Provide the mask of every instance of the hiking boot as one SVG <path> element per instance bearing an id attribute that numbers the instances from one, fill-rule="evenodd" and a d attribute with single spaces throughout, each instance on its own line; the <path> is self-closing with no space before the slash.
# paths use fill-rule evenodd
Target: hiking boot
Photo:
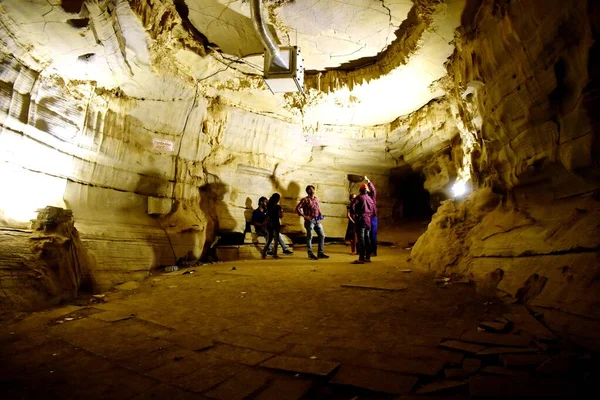
<path id="1" fill-rule="evenodd" d="M 318 255 L 318 258 L 327 259 L 330 257 L 324 253 L 322 253 Z"/>
<path id="2" fill-rule="evenodd" d="M 287 249 L 283 251 L 283 254 L 293 254 L 293 251 L 291 251 Z"/>
<path id="3" fill-rule="evenodd" d="M 354 261 L 350 264 L 363 264 L 366 262 L 363 260 L 359 259 Z"/>
<path id="4" fill-rule="evenodd" d="M 308 258 L 312 260 L 316 260 L 319 258 L 313 254 L 309 254 L 308 257 Z"/>
<path id="5" fill-rule="evenodd" d="M 370 258 L 368 259 L 363 260 L 367 263 L 371 263 L 371 259 Z"/>
<path id="6" fill-rule="evenodd" d="M 273 259 L 280 259 L 282 258 L 277 255 L 273 255 Z"/>

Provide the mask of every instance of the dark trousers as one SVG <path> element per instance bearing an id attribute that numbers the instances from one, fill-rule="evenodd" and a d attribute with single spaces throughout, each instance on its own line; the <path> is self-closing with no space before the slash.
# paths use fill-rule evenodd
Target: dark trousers
<path id="1" fill-rule="evenodd" d="M 378 221 L 377 216 L 373 216 L 371 219 L 370 241 L 371 245 L 371 254 L 376 256 L 377 254 L 377 233 Z"/>
<path id="2" fill-rule="evenodd" d="M 263 250 L 263 257 L 267 252 L 272 242 L 274 242 L 273 251 L 273 256 L 277 256 L 277 252 L 279 243 L 278 237 L 279 238 L 281 226 L 277 225 L 278 226 L 269 226 L 268 229 L 268 239 L 266 244 Z"/>
<path id="3" fill-rule="evenodd" d="M 357 231 L 358 241 L 357 245 L 358 248 L 359 260 L 369 260 L 371 256 L 371 246 L 370 233 L 370 229 L 366 227 L 357 227 Z"/>

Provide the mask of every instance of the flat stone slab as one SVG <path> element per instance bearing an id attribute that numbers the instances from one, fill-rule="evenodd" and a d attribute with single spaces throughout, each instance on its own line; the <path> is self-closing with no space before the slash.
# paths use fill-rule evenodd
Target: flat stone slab
<path id="1" fill-rule="evenodd" d="M 307 359 L 284 356 L 277 356 L 270 359 L 260 365 L 262 367 L 273 369 L 319 376 L 328 376 L 341 365 L 339 363 L 314 359 Z"/>
<path id="2" fill-rule="evenodd" d="M 269 381 L 269 376 L 263 371 L 248 370 L 234 376 L 219 384 L 219 385 L 205 393 L 206 396 L 213 399 L 226 400 L 242 400 L 247 398 L 254 393 L 259 391 L 262 387 L 266 386 Z"/>
<path id="3" fill-rule="evenodd" d="M 113 311 L 104 311 L 106 312 L 96 313 L 89 316 L 91 318 L 107 322 L 112 322 L 129 319 L 135 317 L 130 313 L 121 312 Z"/>
<path id="4" fill-rule="evenodd" d="M 404 283 L 376 283 L 378 284 L 372 283 L 350 283 L 344 284 L 339 285 L 343 288 L 358 289 L 368 290 L 391 291 L 402 291 L 407 289 L 408 285 Z"/>
<path id="5" fill-rule="evenodd" d="M 558 338 L 548 329 L 530 314 L 526 307 L 519 305 L 511 306 L 511 313 L 504 316 L 515 324 L 515 328 L 524 330 L 535 336 L 542 341 L 554 341 Z"/>
<path id="6" fill-rule="evenodd" d="M 491 348 L 487 348 L 476 353 L 476 355 L 480 356 L 484 356 L 504 354 L 515 354 L 536 353 L 539 351 L 538 349 L 525 347 L 521 348 L 511 347 L 495 347 Z"/>
<path id="7" fill-rule="evenodd" d="M 529 373 L 526 371 L 510 369 L 499 366 L 487 366 L 480 371 L 485 374 L 496 375 L 516 377 L 528 377 Z"/>
<path id="8" fill-rule="evenodd" d="M 495 332 L 506 332 L 509 328 L 511 323 L 507 322 L 489 321 L 484 321 L 486 322 L 482 322 L 478 325 L 486 331 Z"/>
<path id="9" fill-rule="evenodd" d="M 280 353 L 286 350 L 287 344 L 281 342 L 247 334 L 230 331 L 228 331 L 212 337 L 217 341 L 240 347 L 248 348 L 259 351 L 274 353 Z"/>
<path id="10" fill-rule="evenodd" d="M 410 393 L 412 389 L 419 379 L 415 377 L 401 375 L 393 372 L 377 370 L 373 369 L 354 366 L 348 366 L 344 365 L 340 369 L 330 381 L 330 383 L 340 385 L 356 387 L 369 390 L 399 395 L 404 395 Z"/>
<path id="11" fill-rule="evenodd" d="M 572 399 L 577 397 L 577 385 L 573 382 L 555 379 L 524 378 L 493 376 L 474 376 L 469 379 L 469 388 L 471 396 L 476 397 L 501 397 L 505 398 L 518 397 L 564 397 L 571 396 Z"/>
<path id="12" fill-rule="evenodd" d="M 438 347 L 453 350 L 467 353 L 471 354 L 475 354 L 485 349 L 485 346 L 453 340 L 449 340 L 451 341 L 446 341 L 439 344 Z"/>
<path id="13" fill-rule="evenodd" d="M 183 332 L 173 332 L 162 336 L 162 339 L 166 340 L 179 346 L 191 350 L 196 351 L 209 348 L 213 346 L 212 340 L 201 337 Z"/>
<path id="14" fill-rule="evenodd" d="M 467 370 L 463 368 L 450 368 L 444 370 L 444 374 L 447 379 L 456 380 L 462 380 L 467 378 L 472 375 L 474 371 Z"/>
<path id="15" fill-rule="evenodd" d="M 232 361 L 252 366 L 259 364 L 274 356 L 272 353 L 260 352 L 255 350 L 233 346 L 226 344 L 217 344 L 205 352 L 209 355 L 216 358 Z"/>
<path id="16" fill-rule="evenodd" d="M 426 385 L 422 387 L 415 392 L 418 394 L 432 394 L 436 393 L 449 391 L 458 389 L 467 385 L 469 383 L 466 381 L 459 382 L 455 381 L 442 381 L 440 382 L 436 382 Z"/>
<path id="17" fill-rule="evenodd" d="M 461 341 L 483 344 L 498 346 L 515 347 L 526 347 L 530 344 L 531 340 L 523 336 L 482 332 L 470 331 L 472 332 L 467 332 L 460 337 Z"/>
<path id="18" fill-rule="evenodd" d="M 509 368 L 513 367 L 517 367 L 536 366 L 542 363 L 548 359 L 547 355 L 541 354 L 503 354 L 500 358 L 503 363 L 505 367 Z"/>
<path id="19" fill-rule="evenodd" d="M 200 367 L 193 367 L 187 371 L 186 375 L 182 376 L 178 379 L 167 383 L 181 388 L 185 390 L 199 393 L 210 389 L 237 374 L 243 372 L 244 366 L 221 361 Z M 240 391 L 244 391 L 241 387 Z"/>
<path id="20" fill-rule="evenodd" d="M 275 379 L 253 399 L 256 400 L 279 400 L 283 399 L 290 400 L 298 400 L 304 397 L 305 394 L 312 388 L 312 384 L 310 381 L 302 380 L 293 380 Z"/>
<path id="21" fill-rule="evenodd" d="M 381 353 L 363 353 L 348 360 L 345 364 L 370 368 L 375 369 L 395 372 L 400 374 L 434 376 L 438 375 L 444 367 L 445 362 L 441 360 L 436 360 L 432 359 L 422 360 L 403 358 Z"/>
<path id="22" fill-rule="evenodd" d="M 447 363 L 457 365 L 461 363 L 464 358 L 464 354 L 463 354 L 448 350 L 439 348 L 422 346 L 414 346 L 408 345 L 405 347 L 399 348 L 395 348 L 392 354 L 395 356 L 420 359 L 433 359 L 445 361 Z"/>

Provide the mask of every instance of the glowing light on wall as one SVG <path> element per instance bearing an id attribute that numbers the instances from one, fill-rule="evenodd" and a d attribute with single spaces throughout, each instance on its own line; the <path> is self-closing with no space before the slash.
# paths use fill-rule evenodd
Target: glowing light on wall
<path id="1" fill-rule="evenodd" d="M 53 148 L 30 138 L 47 134 L 29 126 L 18 125 L 8 118 L 6 122 L 20 130 L 4 129 L 0 131 L 0 187 L 2 191 L 0 198 L 0 219 L 9 224 L 16 223 L 24 223 L 36 217 L 38 209 L 48 206 L 66 207 L 63 198 L 67 181 L 65 177 L 70 176 L 72 171 L 72 156 L 59 151 Z M 26 130 L 27 134 L 17 133 Z"/>
<path id="2" fill-rule="evenodd" d="M 467 193 L 468 191 L 467 183 L 461 180 L 457 180 L 452 187 L 452 193 L 454 197 L 461 197 Z"/>
<path id="3" fill-rule="evenodd" d="M 3 190 L 3 194 L 0 198 L 0 214 L 4 214 L 5 218 L 11 221 L 22 222 L 26 222 L 37 217 L 37 210 L 45 207 L 49 205 L 64 207 L 63 196 L 66 186 L 66 179 L 58 178 L 39 173 L 32 172 L 17 166 L 11 165 L 5 162 L 0 162 L 0 185 Z"/>

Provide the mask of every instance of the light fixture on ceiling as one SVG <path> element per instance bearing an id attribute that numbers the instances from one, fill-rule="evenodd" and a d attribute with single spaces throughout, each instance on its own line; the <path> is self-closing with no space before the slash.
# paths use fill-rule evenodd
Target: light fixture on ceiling
<path id="1" fill-rule="evenodd" d="M 264 56 L 265 60 L 264 67 L 264 79 L 272 93 L 303 92 L 304 74 L 304 69 L 300 51 L 296 46 L 279 48 L 265 24 L 262 9 L 262 0 L 251 0 L 251 13 L 254 26 L 266 50 Z"/>
<path id="2" fill-rule="evenodd" d="M 280 55 L 288 61 L 288 67 L 285 69 L 273 62 L 269 54 L 265 51 L 264 75 L 265 81 L 270 89 L 273 93 L 298 92 L 303 92 L 304 74 L 304 69 L 300 51 L 296 46 L 291 47 L 284 47 L 280 48 Z"/>

